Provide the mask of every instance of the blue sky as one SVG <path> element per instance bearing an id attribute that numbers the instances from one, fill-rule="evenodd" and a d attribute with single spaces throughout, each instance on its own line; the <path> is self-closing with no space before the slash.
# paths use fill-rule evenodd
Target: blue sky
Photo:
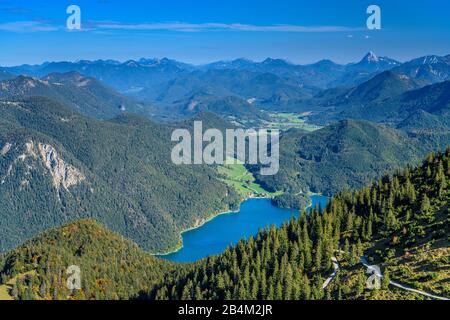
<path id="1" fill-rule="evenodd" d="M 341 63 L 359 60 L 368 51 L 405 61 L 426 54 L 450 55 L 450 2 L 445 0 L 412 0 L 408 1 L 390 0 L 302 0 L 146 0 L 70 0 L 1 0 L 0 5 L 0 65 L 32 64 L 47 61 L 90 59 L 110 59 L 125 60 L 143 57 L 166 57 L 197 64 L 218 60 L 244 57 L 259 61 L 267 57 L 282 58 L 298 63 L 310 63 L 325 58 Z M 82 17 L 82 31 L 68 31 L 65 26 L 67 17 L 66 8 L 72 4 L 80 5 Z M 371 31 L 366 28 L 366 9 L 371 4 L 380 5 L 382 12 L 382 30 Z"/>

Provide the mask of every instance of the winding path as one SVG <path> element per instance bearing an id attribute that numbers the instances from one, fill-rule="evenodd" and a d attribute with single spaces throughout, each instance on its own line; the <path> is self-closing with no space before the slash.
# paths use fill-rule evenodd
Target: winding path
<path id="1" fill-rule="evenodd" d="M 326 289 L 331 282 L 336 276 L 337 273 L 340 268 L 339 264 L 336 257 L 333 256 L 331 260 L 332 260 L 333 267 L 334 271 L 333 272 L 326 280 L 323 284 L 322 288 L 325 289 Z"/>
<path id="2" fill-rule="evenodd" d="M 450 300 L 449 298 L 444 297 L 431 294 L 420 290 L 414 289 L 408 286 L 404 285 L 401 284 L 394 281 L 389 281 L 389 284 L 398 288 L 408 291 L 412 292 L 435 299 L 442 300 Z M 378 271 L 380 270 L 379 266 L 375 265 L 370 265 L 367 260 L 368 259 L 364 256 L 360 258 L 360 262 L 371 271 L 374 271 L 377 277 L 381 278 L 384 276 Z"/>
<path id="3" fill-rule="evenodd" d="M 389 281 L 389 284 L 398 288 L 408 291 L 412 292 L 434 299 L 440 300 L 444 300 L 448 301 L 450 299 L 445 297 L 435 295 L 419 290 L 410 287 L 399 283 L 394 281 Z M 331 260 L 332 260 L 333 266 L 334 271 L 326 280 L 323 284 L 322 289 L 326 289 L 335 277 L 340 267 L 337 259 L 334 255 Z M 360 259 L 361 264 L 363 264 L 369 270 L 374 272 L 377 277 L 382 278 L 383 276 L 379 270 L 381 270 L 379 266 L 375 265 L 370 265 L 367 260 L 366 256 L 362 256 Z"/>

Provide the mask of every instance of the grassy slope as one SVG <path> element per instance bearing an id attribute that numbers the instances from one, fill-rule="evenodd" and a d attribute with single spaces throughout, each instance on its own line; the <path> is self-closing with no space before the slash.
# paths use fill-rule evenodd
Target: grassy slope
<path id="1" fill-rule="evenodd" d="M 433 248 L 418 247 L 411 251 L 406 255 L 399 256 L 383 263 L 373 262 L 378 265 L 385 274 L 388 269 L 390 280 L 424 292 L 446 297 L 450 296 L 449 284 L 450 274 L 450 266 L 448 260 L 450 256 L 450 247 L 439 244 Z M 361 263 L 354 266 L 350 266 L 342 255 L 339 256 L 340 269 L 338 275 L 330 285 L 329 290 L 338 295 L 339 287 L 341 290 L 342 299 L 396 300 L 430 300 L 430 298 L 417 293 L 398 288 L 394 286 L 384 287 L 378 290 L 370 290 L 365 288 L 362 294 L 358 294 L 355 289 L 357 285 L 359 275 L 364 274 L 364 279 L 368 278 L 371 274 L 366 274 L 366 268 Z"/>
<path id="2" fill-rule="evenodd" d="M 370 193 L 365 189 L 354 195 L 354 199 L 346 204 L 350 207 L 357 207 L 356 211 L 365 214 L 378 211 L 376 207 L 381 205 L 384 216 L 374 228 L 378 229 L 378 234 L 372 241 L 365 243 L 365 254 L 368 258 L 370 263 L 379 266 L 384 274 L 388 273 L 390 280 L 412 288 L 443 297 L 450 297 L 450 213 L 449 209 L 450 197 L 450 187 L 448 177 L 450 173 L 450 148 L 446 153 L 436 156 L 430 155 L 426 161 L 416 169 L 405 171 L 408 178 L 401 174 L 394 178 L 379 180 L 383 187 L 373 187 Z M 346 298 L 395 299 L 430 299 L 425 296 L 400 289 L 392 286 L 376 291 L 366 290 L 362 296 L 358 296 L 353 292 L 347 293 Z M 361 264 L 350 266 L 346 263 L 345 257 L 340 256 L 342 277 L 341 283 L 350 287 L 357 281 L 358 273 L 364 273 L 367 269 Z M 367 197 L 372 197 L 377 194 L 376 198 L 382 199 L 382 194 L 389 197 L 377 204 L 367 205 Z M 404 194 L 414 190 L 415 198 Z M 425 196 L 429 197 L 429 204 L 426 206 Z M 389 219 L 389 213 L 395 214 Z M 339 290 L 334 286 L 335 291 Z"/>
<path id="3" fill-rule="evenodd" d="M 229 186 L 235 189 L 243 198 L 254 197 L 273 197 L 282 194 L 279 192 L 270 192 L 266 190 L 257 183 L 255 181 L 253 174 L 247 170 L 243 163 L 234 163 L 233 159 L 229 158 L 226 163 L 218 168 L 219 173 L 224 176 L 222 180 Z"/>
<path id="4" fill-rule="evenodd" d="M 0 285 L 0 301 L 4 301 L 13 300 L 12 296 L 9 293 L 10 288 L 10 284 L 3 284 L 5 285 Z"/>
<path id="5" fill-rule="evenodd" d="M 11 290 L 12 290 L 17 281 L 22 280 L 26 277 L 29 276 L 36 276 L 36 272 L 35 271 L 31 271 L 25 273 L 19 274 L 13 277 L 4 284 L 0 284 L 0 301 L 10 301 L 14 300 L 14 298 L 11 294 Z"/>
<path id="6" fill-rule="evenodd" d="M 408 254 L 394 259 L 383 265 L 390 270 L 392 278 L 401 283 L 426 292 L 436 293 L 445 296 L 450 296 L 450 249 L 447 242 L 447 246 L 426 247 L 413 248 Z"/>

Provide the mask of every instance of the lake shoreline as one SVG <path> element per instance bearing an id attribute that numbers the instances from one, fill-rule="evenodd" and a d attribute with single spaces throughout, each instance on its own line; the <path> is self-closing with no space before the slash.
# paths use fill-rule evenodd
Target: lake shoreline
<path id="1" fill-rule="evenodd" d="M 324 195 L 320 193 L 316 193 L 308 192 L 307 195 L 310 199 L 310 204 L 306 207 L 303 209 L 306 211 L 309 209 L 313 209 L 312 206 L 313 206 L 313 202 L 312 197 L 317 196 L 322 196 Z"/>
<path id="2" fill-rule="evenodd" d="M 206 224 L 219 217 L 224 215 L 233 214 L 239 213 L 241 209 L 241 205 L 245 202 L 252 199 L 272 199 L 272 197 L 252 196 L 245 198 L 239 203 L 239 208 L 236 210 L 232 211 L 228 210 L 226 211 L 222 211 L 216 214 L 214 214 L 210 217 L 209 218 L 205 218 L 201 223 L 196 226 L 191 227 L 183 230 L 180 233 L 180 238 L 181 242 L 178 247 L 166 253 L 155 253 L 151 255 L 156 257 L 164 259 L 164 257 L 176 253 L 180 251 L 184 248 L 183 239 L 183 234 L 187 233 L 188 232 L 193 231 L 202 227 Z"/>
<path id="3" fill-rule="evenodd" d="M 271 199 L 274 197 L 266 196 L 259 196 L 253 195 L 243 199 L 239 204 L 239 208 L 236 210 L 230 210 L 222 211 L 212 215 L 209 217 L 202 220 L 199 224 L 192 227 L 187 228 L 180 232 L 180 242 L 178 246 L 174 249 L 163 253 L 156 253 L 152 255 L 158 258 L 164 259 L 166 257 L 179 252 L 184 249 L 184 243 L 183 236 L 184 234 L 198 229 L 203 227 L 217 218 L 222 216 L 227 215 L 235 214 L 241 212 L 241 208 L 243 203 L 250 200 L 257 199 Z M 306 195 L 310 198 L 310 202 L 308 206 L 303 209 L 306 211 L 312 208 L 314 203 L 313 198 L 315 196 L 323 196 L 322 194 L 309 192 Z M 290 210 L 289 208 L 279 208 L 284 209 Z"/>

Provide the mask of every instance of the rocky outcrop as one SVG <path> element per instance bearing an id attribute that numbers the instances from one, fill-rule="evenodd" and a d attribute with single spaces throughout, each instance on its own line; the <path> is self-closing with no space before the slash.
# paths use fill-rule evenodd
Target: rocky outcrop
<path id="1" fill-rule="evenodd" d="M 30 140 L 24 144 L 24 152 L 18 156 L 9 166 L 5 176 L 1 177 L 0 185 L 3 185 L 8 177 L 10 177 L 14 166 L 20 163 L 25 166 L 24 176 L 29 176 L 32 170 L 37 168 L 35 162 L 41 160 L 44 166 L 49 172 L 51 174 L 54 187 L 58 190 L 61 188 L 67 189 L 80 183 L 86 179 L 80 170 L 65 162 L 60 156 L 54 147 L 48 144 L 36 143 L 32 140 Z M 7 143 L 0 151 L 0 154 L 3 156 L 10 152 L 12 145 Z M 23 188 L 29 185 L 29 181 L 26 179 L 22 181 L 21 186 Z"/>
<path id="2" fill-rule="evenodd" d="M 50 172 L 52 176 L 54 186 L 58 189 L 62 187 L 66 189 L 78 184 L 86 179 L 85 177 L 78 169 L 71 165 L 66 163 L 59 155 L 55 148 L 51 145 L 39 143 L 38 146 L 39 153 L 43 161 L 45 166 Z"/>
<path id="3" fill-rule="evenodd" d="M 3 156 L 5 156 L 10 150 L 12 146 L 10 143 L 6 143 L 2 149 L 1 148 L 0 154 Z"/>

